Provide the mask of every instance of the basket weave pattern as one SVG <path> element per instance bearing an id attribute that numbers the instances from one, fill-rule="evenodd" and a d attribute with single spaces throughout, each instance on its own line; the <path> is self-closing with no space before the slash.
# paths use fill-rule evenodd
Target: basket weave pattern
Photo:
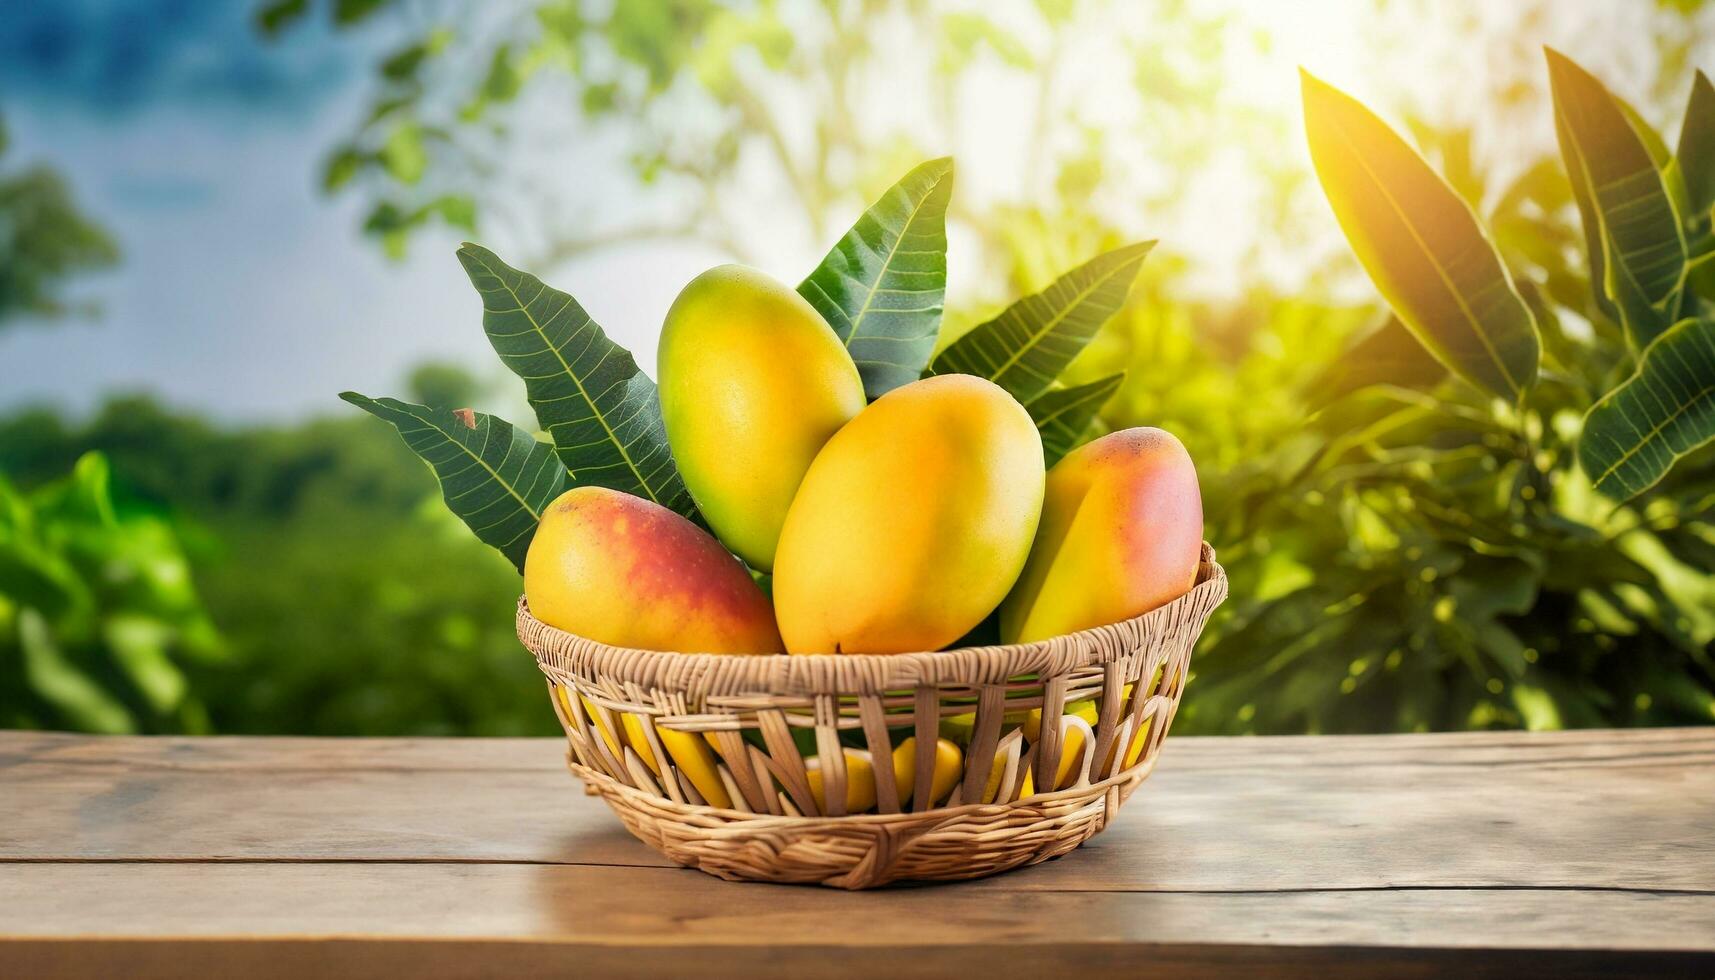
<path id="1" fill-rule="evenodd" d="M 519 639 L 536 655 L 567 738 L 569 769 L 607 801 L 632 833 L 676 862 L 727 878 L 866 888 L 903 880 L 951 880 L 984 876 L 1065 854 L 1102 829 L 1153 768 L 1183 692 L 1192 647 L 1210 614 L 1227 595 L 1226 576 L 1205 543 L 1196 586 L 1181 599 L 1133 619 L 1040 642 L 915 654 L 753 657 L 666 653 L 609 647 L 542 624 L 521 600 L 517 617 Z M 724 788 L 732 807 L 712 807 L 662 740 L 666 732 L 689 733 L 712 747 L 713 773 L 698 774 Z M 937 738 L 947 718 L 969 727 L 959 780 L 942 800 L 930 800 Z M 874 812 L 846 815 L 848 751 L 862 748 L 873 761 Z M 916 737 L 914 792 L 902 798 L 895 781 L 891 732 Z M 815 793 L 794 730 L 813 743 L 822 793 Z M 1039 723 L 1035 742 L 1026 741 L 1018 723 L 1034 707 L 1061 724 Z M 1078 700 L 1095 703 L 1095 723 L 1063 712 Z"/>

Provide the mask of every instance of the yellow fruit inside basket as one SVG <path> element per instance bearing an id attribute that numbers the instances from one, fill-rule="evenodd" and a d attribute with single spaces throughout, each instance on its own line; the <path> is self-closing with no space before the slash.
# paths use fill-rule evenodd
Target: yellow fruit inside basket
<path id="1" fill-rule="evenodd" d="M 872 758 L 869 752 L 847 747 L 844 751 L 846 770 L 845 814 L 856 814 L 865 812 L 875 805 L 876 797 Z M 824 789 L 824 779 L 820 757 L 811 756 L 803 760 L 810 791 L 822 813 L 826 814 L 828 810 Z"/>
<path id="2" fill-rule="evenodd" d="M 936 743 L 929 798 L 931 803 L 938 803 L 946 797 L 960 777 L 963 763 L 963 754 L 958 745 L 946 738 L 939 738 Z M 909 808 L 915 791 L 917 742 L 915 737 L 908 737 L 893 750 L 893 764 L 901 809 Z"/>

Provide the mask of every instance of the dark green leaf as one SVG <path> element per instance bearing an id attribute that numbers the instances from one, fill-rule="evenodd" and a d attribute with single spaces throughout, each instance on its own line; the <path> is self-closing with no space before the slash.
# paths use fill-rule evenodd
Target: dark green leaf
<path id="1" fill-rule="evenodd" d="M 1577 147 L 1562 115 L 1555 113 L 1556 135 L 1577 207 L 1584 236 L 1589 269 L 1590 291 L 1597 306 L 1607 318 L 1617 324 L 1623 322 L 1620 310 L 1609 296 L 1606 286 L 1606 248 L 1602 232 L 1601 221 L 1585 170 L 1579 160 Z"/>
<path id="2" fill-rule="evenodd" d="M 396 0 L 334 0 L 333 9 L 333 21 L 340 26 L 350 26 L 364 21 L 382 9 L 393 4 Z"/>
<path id="3" fill-rule="evenodd" d="M 1046 290 L 1017 301 L 992 320 L 978 326 L 959 338 L 936 358 L 932 369 L 938 374 L 962 373 L 987 378 L 1026 403 L 1048 388 L 1062 370 L 1089 342 L 1100 328 L 1124 304 L 1141 263 L 1155 243 L 1151 241 L 1128 246 L 1103 254 L 1055 280 Z"/>
<path id="4" fill-rule="evenodd" d="M 1394 131 L 1355 100 L 1305 73 L 1303 77 L 1303 99 L 1311 154 L 1323 189 L 1356 255 L 1402 322 L 1448 368 L 1480 387 L 1515 401 L 1535 382 L 1540 346 L 1533 317 L 1470 208 Z"/>
<path id="5" fill-rule="evenodd" d="M 309 0 L 272 0 L 257 11 L 256 17 L 257 25 L 264 35 L 276 35 L 309 12 Z"/>
<path id="6" fill-rule="evenodd" d="M 505 364 L 525 381 L 528 399 L 576 485 L 602 485 L 649 499 L 689 517 L 695 509 L 673 462 L 667 443 L 655 383 L 639 369 L 630 353 L 613 343 L 571 296 L 507 265 L 486 248 L 466 243 L 457 254 L 484 302 L 484 330 Z"/>
<path id="7" fill-rule="evenodd" d="M 920 377 L 931 353 L 940 327 L 946 283 L 945 214 L 953 185 L 953 159 L 940 157 L 917 166 L 872 205 L 797 289 L 822 315 L 851 352 L 870 400 Z"/>
<path id="8" fill-rule="evenodd" d="M 1715 86 L 1701 70 L 1696 75 L 1679 137 L 1675 160 L 1684 181 L 1689 203 L 1694 215 L 1705 221 L 1711 208 L 1715 208 Z"/>
<path id="9" fill-rule="evenodd" d="M 1081 385 L 1046 391 L 1027 404 L 1027 409 L 1036 423 L 1041 435 L 1046 465 L 1050 468 L 1079 444 L 1096 414 L 1119 387 L 1125 376 L 1123 372 Z"/>
<path id="10" fill-rule="evenodd" d="M 503 552 L 520 569 L 543 509 L 570 485 L 570 478 L 551 447 L 499 418 L 468 410 L 446 411 L 386 398 L 372 399 L 348 390 L 341 398 L 394 425 L 409 447 L 436 472 L 446 505 L 484 542 Z"/>
<path id="11" fill-rule="evenodd" d="M 1715 321 L 1687 319 L 1670 328 L 1645 350 L 1635 375 L 1598 402 L 1587 414 L 1578 448 L 1579 461 L 1598 491 L 1619 500 L 1628 500 L 1659 481 L 1679 458 L 1715 438 Z"/>
<path id="12" fill-rule="evenodd" d="M 1600 230 L 1599 238 L 1603 249 L 1603 287 L 1618 309 L 1636 348 L 1645 347 L 1672 321 L 1678 302 L 1686 259 L 1686 247 L 1678 214 L 1647 144 L 1629 120 L 1624 109 L 1600 81 L 1554 50 L 1546 49 L 1559 132 L 1566 139 L 1561 148 L 1575 186 L 1583 184 Z"/>

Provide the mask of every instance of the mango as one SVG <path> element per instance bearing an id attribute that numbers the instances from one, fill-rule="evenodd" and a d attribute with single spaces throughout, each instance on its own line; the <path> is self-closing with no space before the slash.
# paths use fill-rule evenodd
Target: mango
<path id="1" fill-rule="evenodd" d="M 1048 473 L 1041 523 L 1024 570 L 1000 608 L 1000 630 L 1003 643 L 1031 642 L 1128 619 L 1170 602 L 1187 592 L 1195 584 L 1202 540 L 1202 508 L 1195 468 L 1180 441 L 1161 429 L 1142 427 L 1111 433 L 1072 451 Z"/>
<path id="2" fill-rule="evenodd" d="M 846 768 L 845 814 L 857 814 L 865 812 L 876 804 L 876 796 L 872 757 L 868 751 L 850 748 L 845 748 L 844 752 Z M 813 756 L 803 760 L 810 791 L 822 813 L 828 813 L 820 758 Z"/>
<path id="3" fill-rule="evenodd" d="M 1051 785 L 1045 784 L 1044 792 L 1067 788 L 1073 784 L 1081 771 L 1087 746 L 1093 746 L 1093 733 L 1089 725 L 1076 715 L 1066 715 L 1061 717 L 1061 750 L 1055 778 Z M 1020 798 L 1035 791 L 1034 779 L 1027 777 L 1026 786 L 1030 793 L 1022 793 Z"/>
<path id="4" fill-rule="evenodd" d="M 1076 702 L 1066 703 L 1063 714 L 1079 717 L 1092 727 L 1098 722 L 1098 706 L 1094 700 L 1081 700 Z M 1039 739 L 1043 712 L 1042 708 L 1034 708 L 1029 711 L 1022 725 L 1024 737 L 1033 744 Z"/>
<path id="5" fill-rule="evenodd" d="M 678 514 L 654 503 L 611 489 L 586 485 L 567 491 L 545 509 L 525 559 L 524 588 L 532 614 L 542 622 L 604 644 L 650 650 L 742 654 L 782 652 L 782 645 L 768 599 L 743 566 L 712 537 Z"/>
<path id="6" fill-rule="evenodd" d="M 705 519 L 718 537 L 751 566 L 764 571 L 772 570 L 779 534 L 791 501 L 812 461 L 829 437 L 865 406 L 861 376 L 840 340 L 815 309 L 794 290 L 758 270 L 725 264 L 696 277 L 681 292 L 667 314 L 658 349 L 659 394 L 668 441 L 681 476 Z"/>
<path id="7" fill-rule="evenodd" d="M 722 808 L 732 808 L 732 800 L 716 768 L 718 764 L 715 753 L 706 742 L 695 734 L 657 726 L 656 732 L 667 754 L 709 805 Z"/>
<path id="8" fill-rule="evenodd" d="M 723 808 L 731 808 L 731 799 L 718 773 L 716 754 L 703 738 L 691 733 L 663 727 L 657 724 L 654 728 L 658 739 L 666 754 L 710 805 Z M 628 743 L 656 778 L 672 778 L 663 774 L 663 766 L 649 744 L 640 715 L 624 712 L 621 717 Z"/>
<path id="9" fill-rule="evenodd" d="M 960 777 L 963 765 L 963 753 L 957 745 L 945 738 L 938 738 L 936 742 L 929 797 L 931 803 L 938 803 L 946 797 Z M 916 767 L 915 755 L 917 742 L 913 735 L 904 739 L 892 752 L 896 786 L 901 809 L 909 809 L 915 789 Z"/>
<path id="10" fill-rule="evenodd" d="M 789 653 L 892 653 L 938 650 L 969 632 L 1003 598 L 1025 565 L 1041 508 L 1045 476 L 1039 435 L 1028 413 L 1002 388 L 973 376 L 945 374 L 898 387 L 868 406 L 830 439 L 811 464 L 786 516 L 774 565 L 773 596 L 783 638 Z"/>

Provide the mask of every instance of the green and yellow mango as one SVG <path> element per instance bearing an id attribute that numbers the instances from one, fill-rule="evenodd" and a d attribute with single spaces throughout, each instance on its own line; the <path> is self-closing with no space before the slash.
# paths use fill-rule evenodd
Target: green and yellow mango
<path id="1" fill-rule="evenodd" d="M 658 349 L 659 395 L 667 437 L 679 472 L 704 518 L 719 538 L 754 569 L 772 570 L 782 523 L 807 469 L 828 438 L 866 405 L 860 374 L 840 340 L 815 309 L 794 290 L 758 270 L 725 264 L 696 277 L 679 293 L 666 318 Z"/>

